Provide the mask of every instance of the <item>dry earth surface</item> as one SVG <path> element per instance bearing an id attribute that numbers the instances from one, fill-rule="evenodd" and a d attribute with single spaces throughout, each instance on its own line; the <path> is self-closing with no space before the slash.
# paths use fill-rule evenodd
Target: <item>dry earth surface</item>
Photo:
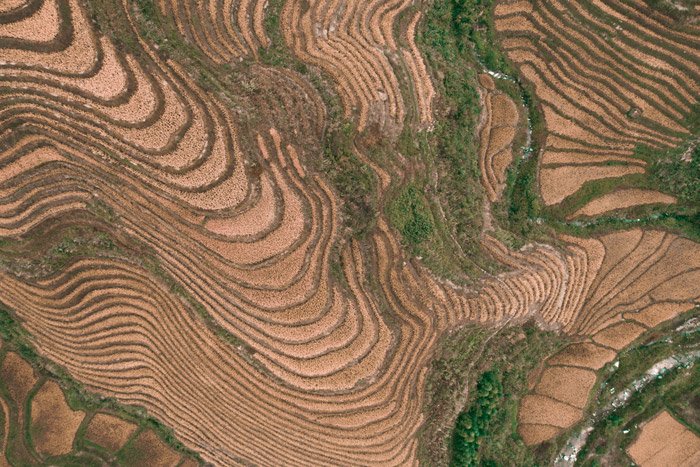
<path id="1" fill-rule="evenodd" d="M 663 411 L 644 425 L 638 438 L 628 449 L 629 454 L 637 465 L 644 467 L 651 466 L 695 466 L 700 462 L 700 437 L 688 429 L 670 415 L 667 411 Z"/>
<path id="2" fill-rule="evenodd" d="M 0 383 L 0 405 L 4 422 L 2 442 L 0 446 L 0 465 L 155 465 L 157 459 L 161 459 L 161 465 L 175 466 L 185 462 L 199 464 L 195 459 L 172 450 L 159 435 L 148 429 L 139 429 L 133 417 L 123 418 L 124 414 L 96 411 L 85 404 L 74 409 L 71 405 L 80 404 L 80 396 L 72 393 L 73 399 L 66 396 L 73 389 L 61 387 L 62 381 L 51 376 L 45 367 L 33 369 L 31 364 L 16 353 L 8 350 L 8 344 L 0 347 L 1 378 Z M 108 450 L 95 449 L 94 445 L 103 447 Z M 29 415 L 24 414 L 25 409 L 29 411 Z"/>

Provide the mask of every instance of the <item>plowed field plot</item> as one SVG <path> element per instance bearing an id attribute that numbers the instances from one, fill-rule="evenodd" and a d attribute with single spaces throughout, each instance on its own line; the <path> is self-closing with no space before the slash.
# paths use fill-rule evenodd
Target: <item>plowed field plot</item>
<path id="1" fill-rule="evenodd" d="M 638 438 L 628 449 L 628 453 L 639 466 L 662 466 L 667 465 L 690 466 L 697 465 L 700 460 L 700 437 L 673 418 L 668 412 L 664 411 L 644 425 Z"/>
<path id="2" fill-rule="evenodd" d="M 0 383 L 0 406 L 4 422 L 0 465 L 99 465 L 103 463 L 128 466 L 143 465 L 128 459 L 128 455 L 118 451 L 135 437 L 134 432 L 143 421 L 128 415 L 94 411 L 101 404 L 77 391 L 71 381 L 48 374 L 42 365 L 43 361 L 24 346 L 24 351 L 40 369 L 33 369 L 30 363 L 12 350 L 18 342 L 9 343 L 0 348 L 0 361 L 2 368 Z M 158 434 L 146 428 L 142 433 L 148 433 L 147 443 L 141 442 L 142 436 L 130 443 L 138 446 L 142 457 L 150 465 L 156 459 L 163 459 L 162 465 L 177 465 L 181 460 L 199 465 L 198 461 L 172 448 Z"/>
<path id="3" fill-rule="evenodd" d="M 526 446 L 552 442 L 581 419 L 601 372 L 630 342 L 700 305 L 700 248 L 697 224 L 700 191 L 696 187 L 700 40 L 696 12 L 634 0 L 595 2 L 332 0 L 11 0 L 0 2 L 0 382 L 3 460 L 12 465 L 411 465 L 424 461 L 426 439 L 450 447 L 456 419 L 470 401 L 478 372 L 507 367 L 508 413 L 509 440 L 523 462 L 549 451 Z M 488 337 L 459 372 L 443 368 L 450 385 L 437 389 L 428 373 L 447 338 L 467 327 L 486 337 L 506 329 L 515 346 L 529 325 L 556 334 L 557 347 L 535 348 L 526 370 L 504 366 L 505 351 L 487 351 Z M 452 449 L 487 463 L 498 451 L 475 442 Z M 500 401 L 506 395 L 482 386 L 476 390 Z M 623 217 L 637 212 L 654 214 L 637 220 Z M 434 449 L 446 463 L 452 451 Z M 435 400 L 442 401 L 434 424 Z"/>

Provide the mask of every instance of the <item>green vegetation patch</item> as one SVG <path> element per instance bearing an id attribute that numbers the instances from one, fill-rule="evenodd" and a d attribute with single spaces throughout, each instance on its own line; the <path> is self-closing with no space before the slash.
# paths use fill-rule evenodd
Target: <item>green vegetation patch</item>
<path id="1" fill-rule="evenodd" d="M 460 413 L 457 419 L 453 436 L 452 458 L 451 465 L 456 466 L 468 466 L 477 465 L 479 460 L 479 448 L 483 437 L 489 433 L 493 419 L 501 411 L 500 407 L 503 397 L 503 386 L 501 373 L 491 370 L 482 374 L 477 383 L 476 392 L 476 399 L 469 409 Z"/>
<path id="2" fill-rule="evenodd" d="M 406 125 L 397 142 L 398 153 L 409 158 L 409 165 L 416 168 L 409 171 L 406 186 L 411 188 L 400 190 L 389 208 L 390 219 L 409 245 L 424 244 L 415 250 L 434 271 L 459 281 L 479 278 L 485 271 L 493 272 L 494 265 L 483 252 L 479 240 L 483 223 L 484 192 L 480 180 L 478 161 L 476 129 L 480 112 L 477 73 L 481 67 L 473 43 L 474 38 L 483 36 L 478 27 L 471 28 L 473 18 L 489 17 L 490 2 L 455 0 L 438 0 L 431 3 L 424 16 L 416 41 L 432 72 L 438 97 L 434 102 L 435 123 L 431 130 L 417 130 Z M 415 217 L 407 198 L 415 198 L 411 191 L 416 189 L 425 200 L 432 216 L 422 215 L 420 204 L 416 204 Z M 408 210 L 403 216 L 396 216 L 397 203 Z M 427 226 L 431 216 L 433 228 Z"/>
<path id="3" fill-rule="evenodd" d="M 426 420 L 419 435 L 419 458 L 422 465 L 446 465 L 449 460 L 449 449 L 447 437 L 445 433 L 450 431 L 456 415 L 455 407 L 460 401 L 461 395 L 471 376 L 471 368 L 483 349 L 483 344 L 489 335 L 489 331 L 483 327 L 471 326 L 454 332 L 444 337 L 439 347 L 436 357 L 432 360 L 426 384 L 426 405 L 424 411 L 426 415 Z"/>
<path id="4" fill-rule="evenodd" d="M 434 229 L 431 214 L 426 201 L 423 195 L 415 185 L 409 185 L 404 187 L 398 195 L 390 204 L 388 208 L 388 212 L 390 220 L 398 229 L 408 244 L 412 246 L 416 246 L 428 239 L 431 235 Z"/>
<path id="5" fill-rule="evenodd" d="M 700 135 L 689 142 L 673 150 L 655 154 L 650 148 L 642 146 L 637 148 L 636 154 L 640 157 L 650 161 L 649 173 L 654 185 L 659 187 L 665 192 L 676 196 L 680 203 L 695 207 L 696 211 L 700 211 Z"/>
<path id="6" fill-rule="evenodd" d="M 428 375 L 426 391 L 427 397 L 425 412 L 427 420 L 419 437 L 419 460 L 425 465 L 529 465 L 546 465 L 555 453 L 549 445 L 540 452 L 534 452 L 525 446 L 517 431 L 517 416 L 520 399 L 528 392 L 528 376 L 542 361 L 566 344 L 566 339 L 553 332 L 540 330 L 533 322 L 496 330 L 475 326 L 462 329 L 444 338 Z M 465 387 L 469 392 L 465 400 Z"/>
<path id="7" fill-rule="evenodd" d="M 665 15 L 670 17 L 675 21 L 679 23 L 683 23 L 692 19 L 696 13 L 694 9 L 697 4 L 697 0 L 644 0 L 647 5 L 651 8 L 657 10 Z"/>
<path id="8" fill-rule="evenodd" d="M 472 45 L 478 58 L 483 62 L 487 69 L 512 74 L 512 69 L 504 54 L 496 46 L 495 30 L 491 13 L 493 5 L 493 0 L 450 0 L 452 5 L 452 23 L 455 34 L 459 40 L 459 46 L 464 48 L 468 43 Z"/>
<path id="9" fill-rule="evenodd" d="M 371 168 L 358 158 L 353 145 L 354 126 L 348 122 L 334 125 L 325 134 L 324 157 L 321 169 L 331 181 L 343 201 L 344 213 L 344 223 L 351 228 L 354 235 L 361 237 L 373 229 L 378 209 L 377 201 L 376 178 Z"/>

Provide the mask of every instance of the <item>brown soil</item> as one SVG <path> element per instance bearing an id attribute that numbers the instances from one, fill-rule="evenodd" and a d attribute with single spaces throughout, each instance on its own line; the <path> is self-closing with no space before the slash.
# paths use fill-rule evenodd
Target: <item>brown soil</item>
<path id="1" fill-rule="evenodd" d="M 543 167 L 540 174 L 541 194 L 546 204 L 556 204 L 580 189 L 584 181 L 644 172 L 630 157 L 636 144 L 675 146 L 680 141 L 678 135 L 689 131 L 681 125 L 682 115 L 696 99 L 700 68 L 689 60 L 693 41 L 687 33 L 645 15 L 625 2 L 595 2 L 595 7 L 585 4 L 550 0 L 540 3 L 526 1 L 502 3 L 495 7 L 495 25 L 508 56 L 519 68 L 522 76 L 533 84 L 544 113 L 547 143 L 540 164 L 584 164 L 579 167 Z M 631 205 L 674 202 L 673 198 L 640 192 L 628 192 L 624 194 L 612 194 L 592 202 L 575 215 L 593 216 Z M 634 166 L 593 166 L 609 160 L 628 162 Z M 631 109 L 636 111 L 637 119 L 628 116 Z"/>
<path id="2" fill-rule="evenodd" d="M 519 417 L 520 423 L 527 424 L 532 424 L 549 425 L 561 428 L 567 428 L 571 426 L 579 420 L 581 416 L 581 410 L 546 396 L 538 395 L 526 395 L 521 401 L 521 405 Z"/>
<path id="3" fill-rule="evenodd" d="M 9 37 L 22 40 L 36 42 L 44 42 L 49 41 L 55 37 L 59 31 L 58 5 L 55 1 L 49 0 L 44 2 L 37 13 L 22 21 L 5 24 L 0 24 L 0 36 Z M 0 11 L 4 8 L 0 7 Z"/>
<path id="4" fill-rule="evenodd" d="M 187 458 L 181 463 L 179 467 L 198 467 L 199 465 L 199 463 L 193 459 L 191 458 Z"/>
<path id="5" fill-rule="evenodd" d="M 3 43 L 3 71 L 9 78 L 0 85 L 0 125 L 11 133 L 0 140 L 0 234 L 37 237 L 74 221 L 95 223 L 139 250 L 98 257 L 74 257 L 55 273 L 30 277 L 0 269 L 0 296 L 28 330 L 41 354 L 62 366 L 89 389 L 127 404 L 143 406 L 211 464 L 299 465 L 413 465 L 417 458 L 417 435 L 424 420 L 425 380 L 436 344 L 445 332 L 472 322 L 497 327 L 509 320 L 534 319 L 546 327 L 585 339 L 656 303 L 695 304 L 699 295 L 700 246 L 667 232 L 634 230 L 582 239 L 562 237 L 559 247 L 535 243 L 515 252 L 485 234 L 483 246 L 509 270 L 466 289 L 436 277 L 402 248 L 399 238 L 381 214 L 364 238 L 351 240 L 345 233 L 343 204 L 319 170 L 321 137 L 328 125 L 322 98 L 305 77 L 292 71 L 254 65 L 257 91 L 242 93 L 234 99 L 202 89 L 185 67 L 139 38 L 142 51 L 128 56 L 112 47 L 75 0 L 69 0 L 65 21 L 75 32 L 54 47 L 19 48 Z M 318 1 L 285 0 L 280 17 L 285 42 L 298 58 L 334 81 L 347 117 L 356 116 L 358 128 L 398 135 L 403 124 L 427 127 L 431 93 L 425 61 L 416 53 L 411 30 L 420 28 L 420 17 L 410 0 Z M 544 13 L 521 18 L 521 12 L 547 5 L 524 3 L 498 7 L 500 14 L 512 8 L 516 19 L 497 29 L 515 31 L 519 41 L 509 41 L 508 55 L 531 81 L 545 111 L 549 149 L 579 151 L 587 157 L 628 157 L 639 142 L 665 144 L 678 136 L 623 115 L 635 100 L 645 101 L 643 115 L 673 116 L 668 80 L 659 78 L 662 90 L 626 90 L 622 73 L 586 73 L 588 61 L 611 67 L 600 54 L 563 46 L 575 42 L 564 36 L 560 50 L 538 49 L 578 25 L 572 21 L 559 32 L 543 23 Z M 259 0 L 207 2 L 161 0 L 158 7 L 174 19 L 185 39 L 219 63 L 258 52 L 265 7 Z M 582 392 L 553 398 L 531 393 L 524 399 L 520 417 L 524 427 L 538 427 L 530 441 L 555 433 L 543 425 L 568 426 L 580 417 L 580 409 L 560 400 L 581 404 Z M 493 147 L 487 176 L 498 182 L 510 158 L 512 104 L 491 89 L 493 122 L 487 139 Z M 587 167 L 542 168 L 545 177 L 566 187 L 554 199 L 577 191 L 579 179 L 618 175 L 599 170 L 643 171 L 643 164 L 599 169 Z M 552 358 L 548 365 L 598 367 L 611 352 L 589 342 Z M 165 465 L 181 459 L 149 433 L 127 444 L 138 458 L 157 450 Z M 387 190 L 413 163 L 398 156 L 383 167 L 382 183 Z M 114 210 L 114 220 L 97 219 L 85 209 L 96 198 Z M 159 274 L 139 263 L 144 253 L 158 260 Z M 554 393 L 555 370 L 541 381 L 540 390 Z M 639 84 L 657 80 L 657 75 L 643 76 L 632 68 Z M 124 16 L 133 22 L 133 3 L 125 2 Z M 40 141 L 13 137 L 29 129 Z M 42 140 L 56 150 L 36 151 Z M 40 155 L 58 158 L 39 165 Z M 575 104 L 586 97 L 587 112 Z"/>
<path id="6" fill-rule="evenodd" d="M 607 194 L 593 200 L 570 216 L 572 218 L 583 216 L 595 216 L 615 210 L 639 205 L 656 204 L 674 204 L 677 198 L 657 191 L 638 189 L 623 189 Z"/>
<path id="7" fill-rule="evenodd" d="M 27 4 L 29 2 L 26 0 L 0 0 L 0 12 L 5 13 L 3 12 L 8 12 L 15 9 Z"/>
<path id="8" fill-rule="evenodd" d="M 607 363 L 613 360 L 616 354 L 612 351 L 591 343 L 581 343 L 579 344 L 572 344 L 566 347 L 554 356 L 548 359 L 549 365 L 564 365 L 577 366 L 597 370 L 603 367 Z"/>
<path id="9" fill-rule="evenodd" d="M 548 425 L 526 424 L 520 424 L 518 428 L 518 432 L 526 445 L 530 446 L 538 444 L 553 438 L 559 434 L 563 429 Z"/>
<path id="10" fill-rule="evenodd" d="M 490 201 L 494 202 L 499 199 L 505 186 L 506 176 L 506 171 L 513 158 L 512 144 L 519 121 L 519 113 L 512 99 L 500 92 L 495 91 L 493 82 L 488 75 L 482 74 L 479 78 L 481 82 L 485 84 L 482 93 L 482 99 L 485 105 L 485 114 L 482 118 L 483 122 L 480 134 L 479 164 L 482 175 L 482 184 Z"/>
<path id="11" fill-rule="evenodd" d="M 312 4 L 307 9 L 301 0 L 286 2 L 280 17 L 286 43 L 302 61 L 318 66 L 333 77 L 344 104 L 347 117 L 357 112 L 358 130 L 363 131 L 370 123 L 376 123 L 387 132 L 397 134 L 403 122 L 406 111 L 396 74 L 389 59 L 402 59 L 411 77 L 411 91 L 417 104 L 418 122 L 423 126 L 429 126 L 432 121 L 432 102 L 434 91 L 425 63 L 415 44 L 415 30 L 420 19 L 420 12 L 414 13 L 408 23 L 399 29 L 406 31 L 407 49 L 399 46 L 394 35 L 395 25 L 401 14 L 411 3 L 403 0 L 386 2 L 382 0 L 373 0 L 365 2 L 353 1 L 345 3 L 323 1 Z"/>
<path id="12" fill-rule="evenodd" d="M 2 443 L 0 443 L 0 466 L 10 465 L 7 462 L 5 453 L 8 446 L 8 442 L 10 429 L 10 407 L 4 399 L 0 397 L 0 416 L 2 416 L 3 420 Z"/>
<path id="13" fill-rule="evenodd" d="M 134 424 L 112 415 L 101 413 L 97 413 L 90 421 L 85 434 L 86 439 L 115 452 L 121 448 L 128 440 L 137 428 Z"/>
<path id="14" fill-rule="evenodd" d="M 31 408 L 31 433 L 37 452 L 47 456 L 56 456 L 69 453 L 73 448 L 74 437 L 85 415 L 83 411 L 74 411 L 68 406 L 61 388 L 54 382 L 49 380 L 45 382 L 32 399 Z"/>
<path id="15" fill-rule="evenodd" d="M 643 325 L 649 327 L 653 327 L 665 321 L 672 319 L 680 314 L 693 308 L 693 305 L 688 303 L 658 303 L 649 306 L 637 312 L 632 312 L 625 314 L 625 318 L 637 321 Z"/>
<path id="16" fill-rule="evenodd" d="M 168 446 L 151 430 L 145 430 L 139 434 L 130 447 L 131 455 L 128 461 L 136 465 L 143 465 L 147 464 L 154 467 L 173 467 L 179 464 L 181 460 L 181 455 Z"/>
<path id="17" fill-rule="evenodd" d="M 29 392 L 37 381 L 37 378 L 31 365 L 14 352 L 8 352 L 2 363 L 2 367 L 0 371 L 0 376 L 10 395 L 21 413 L 24 406 L 24 402 Z"/>
<path id="18" fill-rule="evenodd" d="M 412 78 L 418 103 L 419 117 L 421 125 L 427 125 L 431 124 L 433 120 L 432 109 L 432 103 L 435 93 L 430 76 L 427 70 L 423 59 L 415 42 L 416 27 L 421 18 L 421 13 L 417 12 L 412 19 L 406 32 L 406 36 L 409 46 L 409 50 L 403 50 L 404 60 L 409 68 Z M 394 37 L 390 35 L 387 37 Z M 386 23 L 391 24 L 387 21 Z"/>
<path id="19" fill-rule="evenodd" d="M 642 426 L 639 436 L 629 447 L 627 451 L 636 464 L 643 467 L 652 466 L 679 466 L 690 467 L 696 465 L 697 456 L 700 451 L 700 437 L 673 418 L 668 412 L 664 410 Z"/>

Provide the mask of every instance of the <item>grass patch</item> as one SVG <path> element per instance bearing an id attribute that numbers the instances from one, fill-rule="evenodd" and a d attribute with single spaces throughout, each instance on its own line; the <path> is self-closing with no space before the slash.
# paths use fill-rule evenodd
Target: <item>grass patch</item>
<path id="1" fill-rule="evenodd" d="M 655 379 L 641 390 L 635 393 L 624 406 L 611 412 L 608 416 L 595 425 L 586 446 L 579 456 L 580 461 L 575 465 L 590 467 L 605 465 L 631 465 L 631 459 L 627 456 L 626 449 L 639 434 L 639 426 L 666 408 L 673 414 L 672 402 L 680 395 L 696 389 L 700 382 L 700 368 L 697 364 L 690 368 L 678 367 L 664 374 L 663 378 Z"/>
<path id="2" fill-rule="evenodd" d="M 424 197 L 416 186 L 412 184 L 404 187 L 397 196 L 389 205 L 387 210 L 390 221 L 396 226 L 409 246 L 417 246 L 426 240 L 432 235 L 434 228 L 431 214 Z"/>
<path id="3" fill-rule="evenodd" d="M 361 237 L 373 230 L 378 209 L 376 182 L 375 176 L 371 168 L 359 159 L 355 152 L 353 143 L 354 127 L 350 122 L 335 124 L 331 126 L 324 137 L 323 160 L 320 168 L 330 180 L 343 202 L 344 224 L 352 230 L 353 235 Z"/>
<path id="4" fill-rule="evenodd" d="M 648 163 L 647 173 L 629 175 L 624 177 L 596 180 L 585 183 L 576 193 L 554 206 L 543 206 L 538 196 L 537 175 L 537 138 L 533 138 L 533 153 L 519 161 L 509 170 L 505 201 L 494 207 L 494 213 L 499 222 L 520 238 L 520 244 L 527 239 L 545 240 L 551 236 L 548 232 L 552 231 L 585 237 L 635 227 L 664 229 L 700 242 L 700 183 L 700 148 L 695 137 L 691 137 L 677 148 L 665 150 L 655 150 L 645 146 L 637 146 L 634 156 Z M 566 220 L 568 216 L 594 199 L 616 190 L 627 188 L 656 190 L 675 196 L 679 202 L 671 205 L 640 205 L 603 214 L 592 219 Z"/>
<path id="5" fill-rule="evenodd" d="M 10 271 L 22 277 L 37 277 L 50 275 L 64 268 L 79 258 L 90 257 L 109 257 L 124 256 L 124 251 L 109 234 L 97 227 L 90 225 L 82 225 L 70 227 L 60 226 L 37 235 L 33 233 L 27 238 L 7 240 L 0 247 L 0 265 Z"/>
<path id="6" fill-rule="evenodd" d="M 461 48 L 466 48 L 469 43 L 474 49 L 477 56 L 487 69 L 513 75 L 513 70 L 505 56 L 496 46 L 495 30 L 491 13 L 493 6 L 493 0 L 451 0 L 452 5 L 453 29 L 458 39 Z"/>
<path id="7" fill-rule="evenodd" d="M 635 150 L 638 157 L 650 160 L 649 174 L 654 186 L 662 187 L 664 192 L 675 195 L 681 203 L 692 205 L 700 212 L 700 137 L 696 137 L 689 142 L 677 148 L 667 152 L 657 153 L 645 146 L 640 146 Z"/>
<path id="8" fill-rule="evenodd" d="M 424 411 L 426 415 L 426 420 L 419 435 L 419 460 L 422 465 L 446 465 L 449 461 L 448 433 L 458 411 L 456 406 L 471 374 L 470 369 L 488 335 L 488 330 L 474 325 L 457 331 L 443 338 L 436 357 L 432 360 L 426 384 L 426 405 Z"/>
<path id="9" fill-rule="evenodd" d="M 657 10 L 665 15 L 670 17 L 675 21 L 681 23 L 685 22 L 693 18 L 695 13 L 694 9 L 698 2 L 694 0 L 643 0 L 652 9 Z"/>
<path id="10" fill-rule="evenodd" d="M 483 29 L 483 24 L 489 24 L 491 1 L 435 0 L 425 12 L 416 41 L 432 72 L 438 97 L 434 102 L 435 123 L 432 131 L 418 131 L 406 125 L 396 144 L 399 153 L 411 159 L 417 170 L 409 172 L 406 187 L 413 186 L 426 201 L 432 216 L 423 215 L 423 209 L 417 202 L 415 212 L 405 198 L 413 196 L 404 188 L 399 190 L 388 208 L 390 220 L 403 235 L 407 245 L 422 245 L 413 251 L 424 258 L 425 263 L 438 273 L 458 281 L 471 281 L 494 269 L 494 264 L 483 251 L 479 240 L 483 224 L 484 191 L 481 185 L 478 161 L 476 129 L 480 112 L 477 75 L 480 68 L 479 55 L 485 53 L 492 33 Z M 499 67 L 507 67 L 495 48 L 487 48 L 493 52 L 490 60 L 499 62 Z M 432 217 L 432 228 L 428 227 L 428 217 Z M 406 211 L 398 216 L 397 211 Z"/>

